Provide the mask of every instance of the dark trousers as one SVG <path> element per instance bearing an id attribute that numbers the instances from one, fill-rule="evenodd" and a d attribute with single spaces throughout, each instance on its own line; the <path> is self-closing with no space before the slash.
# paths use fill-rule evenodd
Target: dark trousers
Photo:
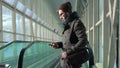
<path id="1" fill-rule="evenodd" d="M 60 59 L 60 63 L 62 68 L 80 68 L 82 64 L 71 65 L 71 64 L 68 60 L 64 59 Z"/>
<path id="2" fill-rule="evenodd" d="M 90 59 L 89 60 L 89 64 L 90 68 L 92 68 L 92 67 L 94 64 L 94 59 L 93 50 L 90 48 L 88 48 Z"/>

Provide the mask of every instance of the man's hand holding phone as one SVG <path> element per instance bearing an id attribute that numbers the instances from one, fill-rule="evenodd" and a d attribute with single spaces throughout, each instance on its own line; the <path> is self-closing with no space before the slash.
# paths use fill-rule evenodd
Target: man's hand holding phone
<path id="1" fill-rule="evenodd" d="M 58 44 L 54 42 L 48 45 L 52 46 L 50 47 L 57 49 L 58 48 Z"/>

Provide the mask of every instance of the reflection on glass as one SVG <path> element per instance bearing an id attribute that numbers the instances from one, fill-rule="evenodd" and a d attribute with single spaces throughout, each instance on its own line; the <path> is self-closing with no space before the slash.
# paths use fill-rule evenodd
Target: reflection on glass
<path id="1" fill-rule="evenodd" d="M 3 6 L 2 7 L 2 17 L 3 25 L 3 29 L 4 31 L 8 31 L 12 32 L 13 31 L 12 28 L 12 11 L 7 8 Z"/>

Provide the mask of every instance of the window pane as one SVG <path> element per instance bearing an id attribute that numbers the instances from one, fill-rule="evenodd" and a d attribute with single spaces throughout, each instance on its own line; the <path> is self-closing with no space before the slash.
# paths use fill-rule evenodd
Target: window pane
<path id="1" fill-rule="evenodd" d="M 32 23 L 33 28 L 33 32 L 34 36 L 36 36 L 36 32 L 35 29 L 36 31 L 35 22 Z"/>
<path id="2" fill-rule="evenodd" d="M 36 29 L 37 33 L 37 37 L 40 37 L 40 25 L 37 25 L 37 31 Z"/>
<path id="3" fill-rule="evenodd" d="M 43 31 L 44 33 L 43 28 L 41 25 L 41 29 L 40 32 L 41 30 L 40 34 L 42 39 L 43 39 Z"/>
<path id="4" fill-rule="evenodd" d="M 41 20 L 38 16 L 37 21 L 37 22 L 41 22 Z"/>
<path id="5" fill-rule="evenodd" d="M 27 8 L 25 13 L 27 16 L 31 16 L 32 12 L 31 10 Z"/>
<path id="6" fill-rule="evenodd" d="M 34 19 L 38 18 L 37 17 L 35 13 L 34 12 L 32 18 Z"/>
<path id="7" fill-rule="evenodd" d="M 25 36 L 25 40 L 27 41 L 31 41 L 30 37 L 29 36 Z"/>
<path id="8" fill-rule="evenodd" d="M 16 8 L 21 11 L 24 11 L 24 7 L 25 8 L 23 4 L 22 3 L 18 1 Z"/>
<path id="9" fill-rule="evenodd" d="M 27 35 L 31 35 L 30 32 L 31 28 L 30 30 L 30 20 L 27 18 L 25 18 L 25 34 Z"/>
<path id="10" fill-rule="evenodd" d="M 13 35 L 10 33 L 3 32 L 3 41 L 9 42 L 13 41 Z"/>
<path id="11" fill-rule="evenodd" d="M 10 32 L 14 31 L 12 29 L 12 11 L 7 8 L 3 6 L 2 7 L 2 16 L 3 26 L 3 30 L 6 31 L 12 31 Z"/>
<path id="12" fill-rule="evenodd" d="M 16 40 L 23 40 L 23 36 L 21 35 L 16 35 Z"/>
<path id="13" fill-rule="evenodd" d="M 13 5 L 15 0 L 2 0 L 4 1 L 11 5 Z"/>
<path id="14" fill-rule="evenodd" d="M 22 34 L 23 33 L 22 28 L 22 16 L 18 14 L 16 14 L 16 33 L 21 33 Z"/>

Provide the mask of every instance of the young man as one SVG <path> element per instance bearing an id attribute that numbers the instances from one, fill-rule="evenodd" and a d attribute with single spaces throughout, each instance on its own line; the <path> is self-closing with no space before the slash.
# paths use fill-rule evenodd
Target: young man
<path id="1" fill-rule="evenodd" d="M 58 48 L 62 48 L 61 60 L 61 64 L 62 68 L 80 68 L 82 64 L 88 60 L 89 58 L 88 51 L 87 53 L 86 47 L 88 43 L 86 32 L 86 30 L 83 24 L 80 20 L 78 15 L 77 12 L 72 12 L 72 7 L 70 2 L 66 2 L 62 4 L 58 7 L 58 8 L 57 12 L 59 16 L 59 17 L 64 23 L 63 22 L 64 27 L 63 36 L 63 42 L 53 42 L 51 45 L 52 47 L 57 49 Z"/>

